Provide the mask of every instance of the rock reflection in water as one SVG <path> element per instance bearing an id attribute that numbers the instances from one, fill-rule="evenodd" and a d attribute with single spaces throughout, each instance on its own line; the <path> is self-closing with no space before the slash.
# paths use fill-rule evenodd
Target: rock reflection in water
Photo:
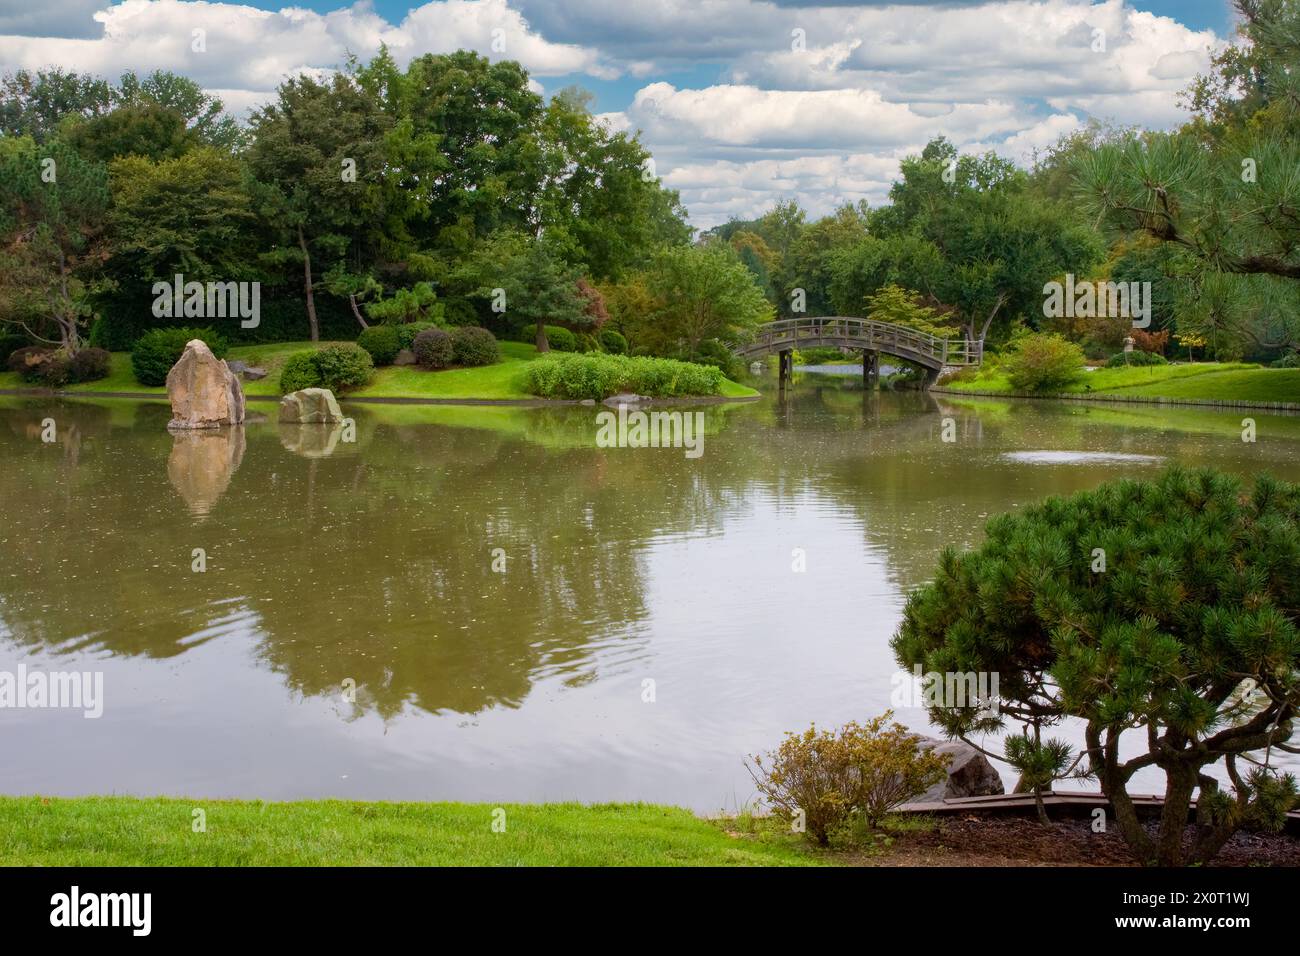
<path id="1" fill-rule="evenodd" d="M 235 472 L 241 464 L 246 446 L 245 430 L 241 425 L 222 428 L 174 432 L 172 449 L 167 464 L 168 475 L 172 485 L 186 502 L 192 513 L 198 516 L 205 516 L 226 491 Z"/>
<path id="2" fill-rule="evenodd" d="M 308 458 L 321 458 L 328 457 L 334 453 L 341 437 L 344 427 L 343 422 L 321 423 L 298 424 L 280 423 L 279 434 L 282 446 L 287 450 L 297 455 Z"/>

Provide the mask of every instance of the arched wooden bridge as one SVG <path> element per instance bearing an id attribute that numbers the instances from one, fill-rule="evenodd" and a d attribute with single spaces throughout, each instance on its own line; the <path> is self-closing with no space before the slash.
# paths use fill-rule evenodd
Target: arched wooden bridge
<path id="1" fill-rule="evenodd" d="M 800 348 L 833 347 L 863 350 L 864 379 L 873 386 L 878 380 L 879 356 L 880 352 L 915 363 L 929 370 L 929 383 L 933 382 L 944 367 L 978 365 L 982 362 L 983 341 L 960 338 L 941 338 L 912 329 L 871 319 L 835 316 L 831 317 L 803 317 L 779 320 L 757 327 L 751 340 L 735 349 L 736 356 L 747 358 L 776 353 L 780 355 L 781 385 L 785 384 L 792 368 L 792 350 Z"/>

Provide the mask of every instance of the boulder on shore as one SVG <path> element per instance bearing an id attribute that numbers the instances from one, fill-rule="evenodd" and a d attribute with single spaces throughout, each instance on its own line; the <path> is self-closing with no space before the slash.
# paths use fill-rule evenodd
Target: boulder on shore
<path id="1" fill-rule="evenodd" d="M 1000 774 L 987 758 L 972 746 L 960 740 L 945 741 L 926 737 L 917 737 L 920 747 L 930 749 L 941 755 L 950 755 L 946 780 L 941 780 L 926 791 L 907 802 L 913 803 L 936 803 L 953 798 L 1001 794 L 1006 791 Z"/>
<path id="2" fill-rule="evenodd" d="M 286 394 L 281 400 L 279 417 L 280 423 L 303 424 L 325 424 L 343 421 L 343 416 L 336 398 L 330 389 L 316 388 L 307 388 Z"/>
<path id="3" fill-rule="evenodd" d="M 216 358 L 204 341 L 196 339 L 188 342 L 179 360 L 168 373 L 166 385 L 173 416 L 167 427 L 173 430 L 204 429 L 244 423 L 245 417 L 245 398 L 239 379 L 231 371 L 225 361 Z"/>
<path id="4" fill-rule="evenodd" d="M 650 400 L 648 397 L 643 396 L 633 393 L 623 392 L 608 397 L 603 400 L 604 405 L 611 408 L 616 408 L 622 405 L 633 407 Z"/>

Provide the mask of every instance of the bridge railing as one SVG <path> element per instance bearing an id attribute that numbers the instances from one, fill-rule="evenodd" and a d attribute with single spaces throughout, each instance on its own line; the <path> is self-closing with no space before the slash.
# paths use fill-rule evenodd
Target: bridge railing
<path id="1" fill-rule="evenodd" d="M 739 350 L 742 354 L 760 351 L 772 351 L 797 347 L 802 343 L 816 342 L 863 349 L 898 350 L 926 358 L 940 365 L 978 365 L 982 360 L 983 341 L 963 338 L 942 338 L 912 329 L 870 319 L 847 317 L 806 317 L 778 320 L 759 327 L 753 339 Z"/>

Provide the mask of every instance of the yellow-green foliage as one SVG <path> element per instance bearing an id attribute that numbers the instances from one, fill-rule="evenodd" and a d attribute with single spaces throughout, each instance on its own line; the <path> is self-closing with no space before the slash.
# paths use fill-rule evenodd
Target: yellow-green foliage
<path id="1" fill-rule="evenodd" d="M 822 846 L 829 844 L 829 834 L 859 813 L 871 827 L 877 826 L 886 813 L 943 778 L 948 758 L 922 748 L 915 734 L 897 722 L 889 724 L 894 712 L 888 711 L 863 725 L 851 721 L 838 731 L 818 731 L 815 725 L 800 734 L 789 733 L 779 747 L 767 756 L 755 755 L 749 768 L 758 789 L 778 817 L 792 821 L 802 816 L 806 834 Z"/>

